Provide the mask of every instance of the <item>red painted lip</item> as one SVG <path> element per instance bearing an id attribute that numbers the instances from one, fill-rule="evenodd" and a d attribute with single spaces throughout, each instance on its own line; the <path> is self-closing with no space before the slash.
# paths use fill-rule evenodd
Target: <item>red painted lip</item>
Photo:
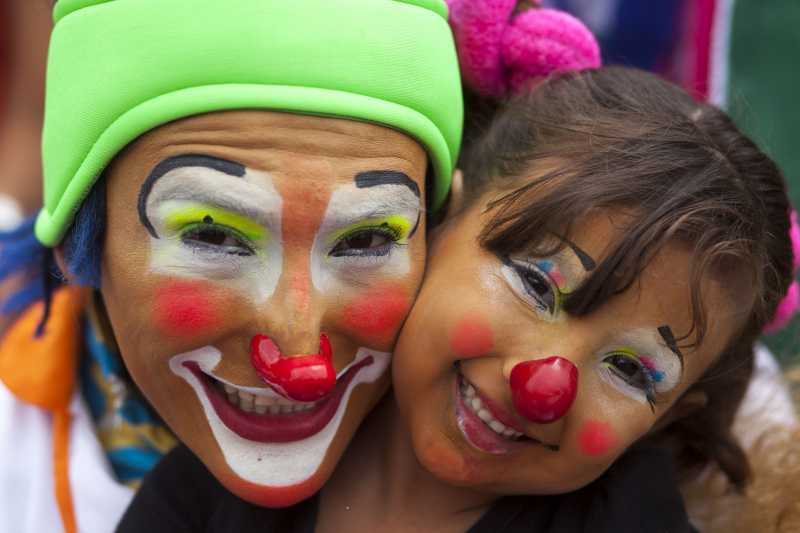
<path id="1" fill-rule="evenodd" d="M 371 355 L 352 366 L 338 381 L 334 389 L 327 397 L 318 401 L 316 407 L 308 411 L 286 414 L 261 414 L 247 413 L 233 406 L 211 382 L 212 378 L 204 373 L 197 362 L 191 361 L 184 362 L 183 366 L 192 372 L 202 385 L 217 415 L 229 429 L 244 439 L 264 443 L 282 443 L 298 441 L 309 437 L 319 432 L 328 424 L 335 414 L 349 384 L 360 370 L 372 364 L 374 360 Z"/>

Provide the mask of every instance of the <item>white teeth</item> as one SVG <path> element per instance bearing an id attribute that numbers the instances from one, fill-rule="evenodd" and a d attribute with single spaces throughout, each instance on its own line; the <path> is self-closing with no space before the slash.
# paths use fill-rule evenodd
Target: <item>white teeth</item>
<path id="1" fill-rule="evenodd" d="M 262 395 L 258 395 L 243 391 L 230 384 L 217 381 L 216 385 L 219 390 L 224 392 L 230 403 L 238 407 L 244 412 L 262 414 L 269 414 L 274 415 L 308 411 L 315 407 L 317 403 L 303 403 L 293 402 L 289 400 Z"/>
<path id="2" fill-rule="evenodd" d="M 507 428 L 501 423 L 495 420 L 491 420 L 488 425 L 493 429 L 496 433 L 503 434 L 504 432 Z"/>
<path id="3" fill-rule="evenodd" d="M 475 388 L 462 377 L 460 392 L 464 400 L 464 404 L 468 406 L 472 412 L 476 415 L 491 429 L 499 435 L 510 440 L 514 440 L 522 436 L 523 434 L 508 427 L 503 424 L 493 416 L 489 410 L 484 407 L 482 402 L 478 396 Z"/>

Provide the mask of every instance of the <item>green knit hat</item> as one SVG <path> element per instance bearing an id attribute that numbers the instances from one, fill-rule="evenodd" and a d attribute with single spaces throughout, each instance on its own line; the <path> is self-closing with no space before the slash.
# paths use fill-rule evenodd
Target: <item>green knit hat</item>
<path id="1" fill-rule="evenodd" d="M 45 123 L 43 136 L 44 204 L 36 223 L 36 237 L 46 246 L 57 246 L 69 228 L 80 205 L 105 167 L 124 147 L 143 133 L 176 119 L 207 112 L 236 109 L 266 109 L 355 119 L 388 126 L 414 137 L 427 150 L 434 174 L 432 205 L 437 209 L 446 198 L 461 138 L 463 107 L 458 64 L 444 0 L 60 0 L 55 8 L 48 69 Z"/>

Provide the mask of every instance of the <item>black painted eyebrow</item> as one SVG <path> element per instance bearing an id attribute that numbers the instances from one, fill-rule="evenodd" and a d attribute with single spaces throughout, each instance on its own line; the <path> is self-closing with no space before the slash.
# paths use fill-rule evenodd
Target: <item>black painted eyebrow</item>
<path id="1" fill-rule="evenodd" d="M 408 187 L 414 193 L 417 198 L 420 198 L 420 190 L 418 184 L 412 180 L 409 176 L 404 173 L 396 171 L 387 171 L 376 170 L 359 173 L 355 177 L 355 183 L 358 188 L 366 188 L 384 185 L 400 185 Z"/>
<path id="2" fill-rule="evenodd" d="M 146 213 L 147 200 L 157 180 L 172 170 L 185 167 L 200 167 L 212 169 L 236 177 L 244 177 L 246 170 L 245 166 L 239 163 L 207 155 L 193 154 L 186 154 L 168 158 L 157 164 L 143 184 L 138 197 L 138 210 L 140 222 L 154 238 L 159 238 Z"/>
<path id="3" fill-rule="evenodd" d="M 409 176 L 404 173 L 397 171 L 376 171 L 368 171 L 360 173 L 355 176 L 355 183 L 358 188 L 366 188 L 385 185 L 400 185 L 408 187 L 419 200 L 420 192 L 418 184 L 412 180 Z M 409 240 L 415 235 L 419 227 L 421 216 L 420 212 L 413 228 L 408 235 Z"/>
<path id="4" fill-rule="evenodd" d="M 668 348 L 678 356 L 681 365 L 681 369 L 683 370 L 684 364 L 684 358 L 682 353 L 677 344 L 676 340 L 672 331 L 670 327 L 666 325 L 658 327 L 658 331 L 665 342 Z"/>
<path id="5" fill-rule="evenodd" d="M 573 252 L 576 255 L 585 271 L 590 272 L 594 270 L 597 265 L 595 260 L 591 256 L 576 245 L 568 239 L 563 239 L 565 243 Z"/>

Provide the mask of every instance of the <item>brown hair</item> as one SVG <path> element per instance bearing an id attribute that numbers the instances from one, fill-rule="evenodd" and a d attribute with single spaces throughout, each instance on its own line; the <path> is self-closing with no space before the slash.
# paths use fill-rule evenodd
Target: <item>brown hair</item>
<path id="1" fill-rule="evenodd" d="M 708 274 L 750 297 L 745 322 L 717 360 L 687 392 L 703 390 L 709 400 L 705 407 L 669 426 L 660 436 L 672 443 L 680 465 L 691 472 L 713 460 L 736 486 L 742 488 L 750 475 L 747 459 L 729 429 L 752 372 L 753 344 L 772 315 L 792 280 L 792 253 L 789 238 L 789 207 L 784 181 L 778 167 L 717 108 L 696 102 L 682 90 L 650 74 L 638 70 L 614 67 L 554 77 L 501 106 L 488 127 L 481 120 L 491 114 L 492 104 L 476 101 L 471 105 L 463 163 L 467 198 L 474 200 L 489 189 L 503 194 L 488 206 L 493 218 L 480 237 L 483 246 L 503 256 L 522 251 L 544 257 L 569 238 L 575 221 L 598 209 L 623 209 L 630 215 L 625 234 L 579 289 L 565 303 L 565 311 L 575 317 L 592 312 L 610 298 L 631 286 L 656 253 L 668 242 L 680 242 L 692 251 L 693 329 L 681 337 L 682 342 L 694 334 L 693 346 L 700 343 L 706 330 L 706 317 L 699 283 Z M 555 169 L 531 179 L 534 168 Z"/>

